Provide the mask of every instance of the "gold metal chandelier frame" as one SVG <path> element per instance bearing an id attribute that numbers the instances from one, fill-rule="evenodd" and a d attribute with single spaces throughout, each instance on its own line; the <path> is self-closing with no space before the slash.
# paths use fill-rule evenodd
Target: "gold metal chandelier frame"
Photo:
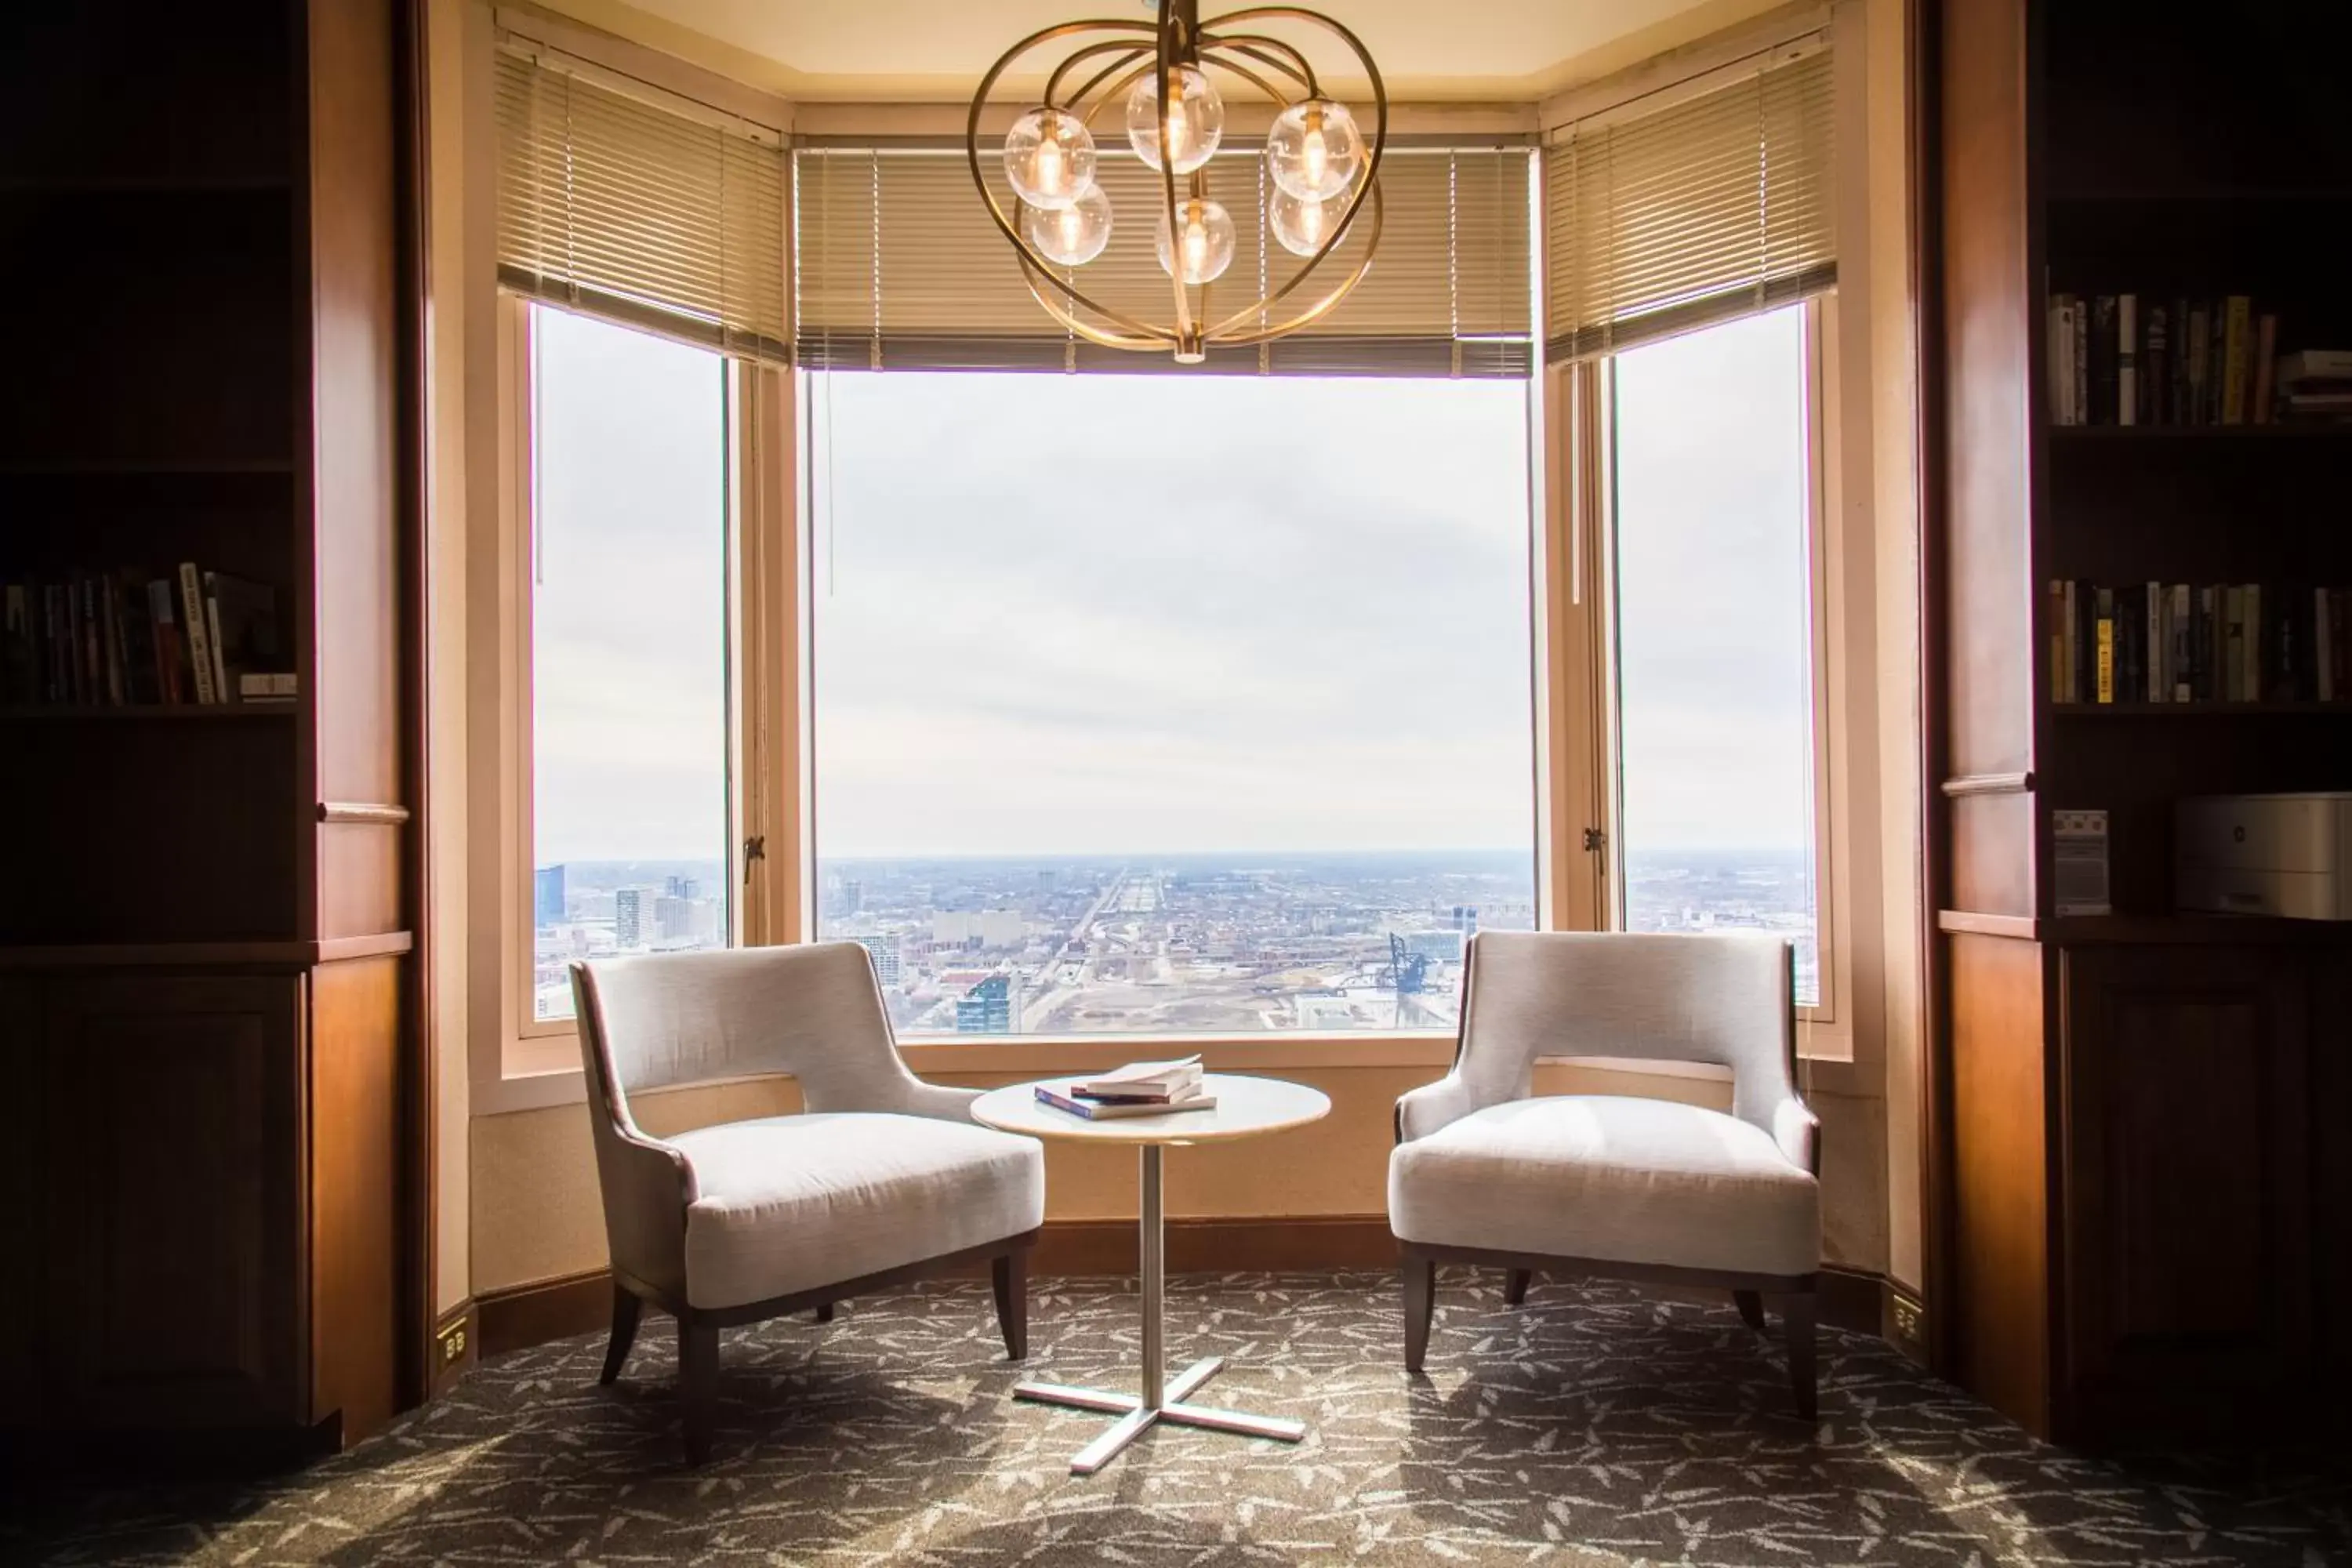
<path id="1" fill-rule="evenodd" d="M 1043 309 L 1071 332 L 1107 348 L 1142 352 L 1172 350 L 1179 363 L 1199 363 L 1209 346 L 1250 346 L 1286 336 L 1328 315 L 1362 281 L 1378 247 L 1383 216 L 1378 174 L 1387 139 L 1389 101 L 1378 68 L 1360 40 L 1342 24 L 1316 11 L 1286 5 L 1252 7 L 1201 21 L 1196 0 L 1161 0 L 1156 23 L 1097 19 L 1073 21 L 1038 31 L 1012 47 L 983 76 L 972 98 L 967 127 L 967 153 L 974 182 L 995 226 L 1015 250 L 1028 287 Z M 1207 198 L 1209 163 L 1180 177 L 1171 157 L 1168 85 L 1183 68 L 1214 68 L 1261 91 L 1282 110 L 1296 102 L 1324 97 L 1311 62 L 1290 43 L 1247 27 L 1283 20 L 1319 26 L 1344 43 L 1363 67 L 1373 100 L 1374 122 L 1367 155 L 1339 220 L 1318 247 L 1289 279 L 1226 317 L 1211 319 L 1211 284 L 1186 285 L 1178 268 L 1171 269 L 1174 324 L 1147 321 L 1091 299 L 1030 243 L 1006 212 L 982 170 L 979 127 L 991 91 L 1008 68 L 1034 49 L 1067 38 L 1103 32 L 1116 37 L 1077 47 L 1047 78 L 1041 107 L 1076 115 L 1090 131 L 1097 115 L 1153 71 L 1160 87 L 1158 131 L 1164 212 L 1171 238 L 1180 233 L 1178 180 L 1185 181 L 1186 200 Z M 1294 317 L 1269 324 L 1267 314 L 1307 282 L 1350 232 L 1369 201 L 1367 244 L 1345 278 Z M 1108 60 L 1066 94 L 1061 90 L 1082 65 Z M 1116 325 L 1108 328 L 1085 319 L 1083 310 Z M 1295 84 L 1296 99 L 1276 83 Z"/>

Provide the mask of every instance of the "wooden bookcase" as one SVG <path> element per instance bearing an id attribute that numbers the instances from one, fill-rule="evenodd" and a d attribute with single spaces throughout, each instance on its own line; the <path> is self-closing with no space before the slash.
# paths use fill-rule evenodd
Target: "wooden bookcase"
<path id="1" fill-rule="evenodd" d="M 411 489 L 404 451 L 410 304 L 403 284 L 405 6 L 397 0 L 241 0 L 223 5 L 17 7 L 0 26 L 0 279 L 12 303 L 8 374 L 0 379 L 0 581 L 192 562 L 277 588 L 301 693 L 292 705 L 0 709 L 0 1034 L 16 1112 L 0 1177 L 0 1250 L 12 1269 L 0 1300 L 0 1436 L 33 1455 L 168 1436 L 204 1451 L 350 1441 L 414 1398 L 417 1353 L 410 1004 Z"/>
<path id="2" fill-rule="evenodd" d="M 1929 1089 L 1930 1330 L 1942 1369 L 2040 1434 L 2106 1446 L 2183 1438 L 2274 1441 L 2326 1415 L 2352 1375 L 2344 1338 L 2326 1326 L 2352 1280 L 2352 931 L 2330 924 L 2179 915 L 2172 891 L 2172 803 L 2193 795 L 2352 787 L 2352 705 L 2287 700 L 2209 705 L 2058 706 L 2050 693 L 2048 581 L 2352 584 L 2352 428 L 2336 426 L 2053 427 L 2044 365 L 2050 294 L 2248 295 L 2282 314 L 2281 349 L 2352 346 L 2352 309 L 2326 236 L 2352 214 L 2352 142 L 2326 74 L 2352 31 L 2314 8 L 2250 7 L 2212 15 L 2084 0 L 1942 0 L 1929 11 L 1931 353 L 1930 742 L 1941 787 L 1934 805 L 1939 1024 Z M 2111 813 L 2112 916 L 2058 918 L 2053 895 L 2053 811 L 2103 808 Z"/>

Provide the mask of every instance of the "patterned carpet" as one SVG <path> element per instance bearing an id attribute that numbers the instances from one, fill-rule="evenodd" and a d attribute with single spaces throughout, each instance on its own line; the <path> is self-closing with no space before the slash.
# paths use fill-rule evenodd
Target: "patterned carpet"
<path id="1" fill-rule="evenodd" d="M 866 1565 L 1365 1563 L 1762 1564 L 2320 1564 L 2352 1561 L 2352 1513 L 2342 1475 L 2222 1479 L 2182 1463 L 2131 1471 L 2042 1447 L 1873 1339 L 1824 1330 L 1822 1421 L 1809 1428 L 1792 1418 L 1775 1334 L 1759 1341 L 1730 1309 L 1655 1300 L 1626 1286 L 1538 1284 L 1524 1310 L 1502 1304 L 1499 1276 L 1445 1274 L 1425 1381 L 1404 1374 L 1394 1275 L 1237 1276 L 1177 1281 L 1169 1311 L 1172 1360 L 1222 1352 L 1236 1362 L 1197 1398 L 1310 1421 L 1299 1447 L 1163 1426 L 1095 1479 L 1071 1478 L 1066 1459 L 1099 1428 L 1097 1416 L 1013 1402 L 983 1282 L 945 1284 L 845 1308 L 829 1327 L 801 1319 L 728 1334 L 717 1454 L 702 1471 L 683 1468 L 668 1393 L 674 1343 L 666 1321 L 651 1321 L 620 1386 L 596 1386 L 601 1335 L 499 1359 L 380 1438 L 299 1475 L 248 1489 L 54 1498 L 0 1531 L 0 1556 L 38 1563 Z M 1115 1281 L 1044 1281 L 1033 1298 L 1033 1371 L 1059 1380 L 1131 1386 L 1135 1301 Z"/>

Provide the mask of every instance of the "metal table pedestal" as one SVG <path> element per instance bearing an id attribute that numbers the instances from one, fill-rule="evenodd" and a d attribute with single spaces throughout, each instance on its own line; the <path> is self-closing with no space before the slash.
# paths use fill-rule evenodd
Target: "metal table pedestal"
<path id="1" fill-rule="evenodd" d="M 1296 1443 L 1306 1435 L 1306 1423 L 1186 1403 L 1186 1397 L 1223 1368 L 1223 1357 L 1211 1357 L 1196 1362 L 1171 1381 L 1165 1376 L 1164 1335 L 1165 1272 L 1161 1145 L 1148 1142 L 1139 1148 L 1140 1172 L 1139 1252 L 1142 1307 L 1142 1394 L 1138 1395 L 1044 1382 L 1024 1381 L 1013 1391 L 1018 1398 L 1112 1415 L 1118 1418 L 1073 1458 L 1072 1473 L 1086 1476 L 1100 1469 L 1158 1421 Z"/>

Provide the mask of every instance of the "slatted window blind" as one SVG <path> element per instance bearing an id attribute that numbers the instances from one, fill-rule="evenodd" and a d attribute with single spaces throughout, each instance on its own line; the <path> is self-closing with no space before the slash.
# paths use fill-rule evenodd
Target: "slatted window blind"
<path id="1" fill-rule="evenodd" d="M 1836 283 L 1832 73 L 1831 53 L 1819 40 L 1780 50 L 1754 74 L 1648 114 L 1621 111 L 1567 127 L 1546 149 L 1547 357 L 1555 363 L 1597 356 L 1828 290 Z"/>
<path id="2" fill-rule="evenodd" d="M 572 63 L 515 41 L 500 47 L 495 68 L 500 161 L 498 236 L 499 281 L 518 292 L 749 358 L 787 358 L 786 154 L 777 132 L 648 89 L 641 93 L 593 80 Z"/>
<path id="3" fill-rule="evenodd" d="M 1213 349 L 1204 366 L 1176 367 L 1170 353 L 1129 353 L 1093 345 L 1053 321 L 1031 295 L 1014 255 L 982 207 L 962 151 L 824 146 L 795 153 L 796 349 L 801 365 L 816 370 L 954 369 L 1524 377 L 1531 365 L 1530 154 L 1527 148 L 1391 149 L 1381 166 L 1385 216 L 1372 266 L 1359 287 L 1328 316 L 1301 332 L 1261 347 Z M 1113 235 L 1102 256 L 1064 275 L 1099 304 L 1150 322 L 1172 321 L 1171 284 L 1157 264 L 1152 238 L 1163 197 L 1159 175 L 1129 155 L 1105 153 L 1097 174 L 1113 205 Z M 1210 192 L 1235 216 L 1237 247 L 1232 268 L 1208 290 L 1207 315 L 1221 320 L 1294 276 L 1302 264 L 1265 233 L 1263 162 L 1244 155 L 1215 163 Z M 1369 236 L 1370 208 L 1315 276 L 1271 309 L 1273 321 L 1293 316 L 1347 274 Z"/>

